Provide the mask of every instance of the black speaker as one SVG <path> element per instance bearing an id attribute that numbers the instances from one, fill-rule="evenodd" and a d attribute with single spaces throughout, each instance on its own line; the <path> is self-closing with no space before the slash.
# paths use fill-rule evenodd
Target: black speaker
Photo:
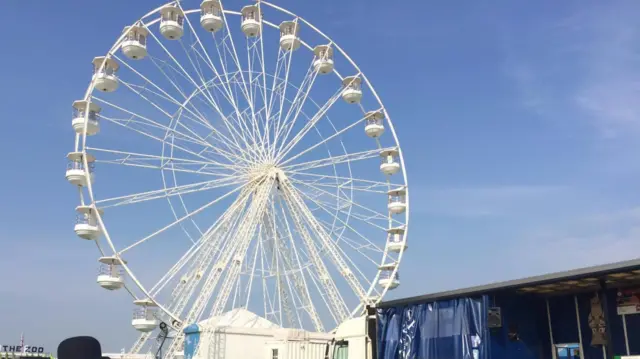
<path id="1" fill-rule="evenodd" d="M 498 328 L 502 327 L 501 307 L 492 307 L 488 309 L 488 313 L 487 324 L 488 328 Z"/>

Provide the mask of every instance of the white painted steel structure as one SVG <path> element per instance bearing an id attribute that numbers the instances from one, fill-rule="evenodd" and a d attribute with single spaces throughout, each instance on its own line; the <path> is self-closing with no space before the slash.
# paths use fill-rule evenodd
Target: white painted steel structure
<path id="1" fill-rule="evenodd" d="M 102 277 L 101 285 L 109 290 L 122 287 L 135 298 L 138 310 L 132 324 L 143 332 L 130 353 L 139 353 L 156 338 L 151 333 L 162 320 L 177 334 L 164 351 L 171 359 L 182 351 L 182 326 L 237 308 L 247 308 L 284 327 L 325 332 L 362 313 L 365 305 L 378 303 L 388 291 L 399 285 L 398 268 L 406 248 L 410 198 L 402 152 L 389 114 L 368 79 L 349 56 L 333 40 L 301 17 L 263 0 L 232 11 L 222 1 L 206 0 L 201 3 L 188 0 L 169 3 L 151 11 L 126 29 L 105 56 L 95 57 L 93 77 L 83 99 L 76 103 L 73 121 L 75 140 L 66 177 L 77 188 L 83 213 L 90 213 L 93 228 L 79 236 L 96 242 L 104 263 L 118 267 L 111 277 Z M 183 252 L 154 283 L 146 283 L 134 268 L 146 267 L 149 260 L 134 259 L 136 253 L 144 255 L 155 246 L 168 249 L 164 253 Z M 174 229 L 183 230 L 183 242 L 173 234 L 171 243 L 158 239 Z M 144 221 L 155 222 L 156 229 L 133 239 L 132 234 L 142 232 Z M 128 228 L 119 232 L 118 211 L 125 211 Z M 155 171 L 159 184 L 135 177 Z M 172 219 L 158 213 L 165 202 Z M 103 175 L 94 180 L 94 170 Z M 110 213 L 106 222 L 101 211 Z"/>

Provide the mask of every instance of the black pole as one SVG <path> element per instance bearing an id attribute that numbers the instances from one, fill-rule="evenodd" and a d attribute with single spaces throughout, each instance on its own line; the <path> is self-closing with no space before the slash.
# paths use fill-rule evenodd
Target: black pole
<path id="1" fill-rule="evenodd" d="M 159 335 L 159 339 L 161 339 L 158 349 L 155 355 L 155 359 L 160 359 L 162 356 L 162 348 L 168 336 L 168 328 L 165 322 L 161 322 L 159 326 L 161 331 Z"/>
<path id="2" fill-rule="evenodd" d="M 605 279 L 600 279 L 600 286 L 601 287 L 600 294 L 600 302 L 602 306 L 605 321 L 606 339 L 607 343 L 606 348 L 606 352 L 607 358 L 612 359 L 614 358 L 613 344 L 611 334 L 611 319 L 609 311 L 609 305 L 607 295 L 607 287 Z"/>

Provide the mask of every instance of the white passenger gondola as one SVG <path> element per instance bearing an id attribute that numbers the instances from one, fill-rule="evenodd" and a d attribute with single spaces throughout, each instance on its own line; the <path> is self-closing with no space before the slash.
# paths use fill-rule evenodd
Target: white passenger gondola
<path id="1" fill-rule="evenodd" d="M 283 50 L 288 51 L 292 50 L 293 51 L 297 50 L 300 46 L 301 42 L 300 43 L 299 33 L 300 27 L 298 23 L 294 21 L 284 21 L 279 25 L 280 33 L 280 45 Z"/>
<path id="2" fill-rule="evenodd" d="M 406 250 L 407 246 L 404 241 L 405 227 L 395 227 L 387 229 L 388 237 L 387 243 L 387 247 L 388 251 L 397 253 Z"/>
<path id="3" fill-rule="evenodd" d="M 135 309 L 132 322 L 132 326 L 139 331 L 144 332 L 149 332 L 154 330 L 158 326 L 159 322 L 155 315 L 157 304 L 152 300 L 147 298 L 147 299 L 134 300 L 134 304 L 139 307 Z"/>
<path id="4" fill-rule="evenodd" d="M 102 257 L 98 259 L 100 263 L 101 263 L 97 279 L 97 283 L 102 287 L 108 290 L 116 290 L 122 288 L 124 285 L 124 279 L 122 267 L 123 262 L 125 263 L 127 262 L 115 257 Z"/>
<path id="5" fill-rule="evenodd" d="M 203 28 L 207 31 L 212 32 L 216 32 L 223 27 L 224 23 L 221 12 L 221 6 L 219 0 L 204 0 L 201 4 L 201 12 L 200 23 Z"/>
<path id="6" fill-rule="evenodd" d="M 382 161 L 380 168 L 381 172 L 387 175 L 392 175 L 396 173 L 400 170 L 399 157 L 399 151 L 396 149 L 392 149 L 390 150 L 383 150 L 380 154 Z"/>
<path id="7" fill-rule="evenodd" d="M 327 74 L 332 72 L 334 68 L 333 49 L 328 45 L 319 45 L 314 48 L 315 59 L 313 64 L 315 70 L 320 74 Z"/>
<path id="8" fill-rule="evenodd" d="M 104 92 L 113 92 L 119 87 L 118 79 L 116 75 L 120 65 L 113 59 L 102 56 L 94 58 L 93 63 L 93 75 L 92 80 L 95 81 L 95 88 Z"/>
<path id="9" fill-rule="evenodd" d="M 388 191 L 388 200 L 389 198 L 388 206 L 388 210 L 393 214 L 403 214 L 406 210 L 406 188 L 402 187 L 403 188 L 399 188 L 392 190 Z"/>
<path id="10" fill-rule="evenodd" d="M 99 131 L 99 125 L 98 114 L 101 110 L 100 106 L 92 102 L 87 106 L 87 101 L 81 100 L 73 102 L 72 127 L 76 133 L 82 135 L 84 131 L 86 122 L 87 134 L 89 136 L 97 134 Z M 87 122 L 84 117 L 88 117 Z M 87 108 L 88 106 L 88 116 L 87 115 Z"/>
<path id="11" fill-rule="evenodd" d="M 371 111 L 365 114 L 365 121 L 366 123 L 365 128 L 365 132 L 368 137 L 375 138 L 379 137 L 383 134 L 385 130 L 383 122 L 384 118 L 384 113 L 381 111 Z"/>
<path id="12" fill-rule="evenodd" d="M 78 186 L 87 186 L 87 180 L 83 158 L 83 152 L 72 152 L 67 155 L 68 163 L 66 173 L 66 179 L 72 184 Z M 89 176 L 92 183 L 94 179 L 94 166 L 95 158 L 92 154 L 87 154 L 87 159 Z"/>
<path id="13" fill-rule="evenodd" d="M 396 263 L 390 263 L 379 266 L 380 274 L 378 279 L 378 283 L 383 289 L 388 287 L 389 290 L 395 289 L 399 286 L 400 282 L 399 273 L 396 271 L 395 275 L 392 275 L 394 270 L 396 269 L 397 265 Z"/>
<path id="14" fill-rule="evenodd" d="M 123 54 L 127 57 L 131 59 L 137 60 L 145 58 L 147 55 L 147 49 L 146 47 L 148 34 L 148 30 L 142 26 L 137 25 L 129 27 L 130 26 L 125 27 L 124 32 L 126 34 L 122 42 L 121 47 Z"/>
<path id="15" fill-rule="evenodd" d="M 165 5 L 160 11 L 161 16 L 160 27 L 160 33 L 167 39 L 171 40 L 175 40 L 179 39 L 183 36 L 184 30 L 184 14 L 182 10 L 178 7 L 174 5 Z"/>
<path id="16" fill-rule="evenodd" d="M 241 8 L 242 20 L 241 29 L 244 34 L 248 37 L 255 37 L 260 35 L 261 25 L 260 23 L 261 19 L 261 15 L 260 8 L 255 5 L 249 5 Z"/>
<path id="17" fill-rule="evenodd" d="M 97 216 L 96 209 L 93 207 L 85 205 L 80 206 L 76 207 L 76 223 L 74 227 L 75 233 L 81 238 L 88 240 L 94 240 L 99 237 L 101 232 L 100 229 Z M 98 209 L 99 214 L 102 215 L 102 210 Z"/>
<path id="18" fill-rule="evenodd" d="M 344 88 L 342 92 L 342 97 L 346 102 L 350 104 L 354 104 L 359 103 L 362 97 L 362 93 L 361 84 L 362 80 L 358 77 L 354 76 L 348 76 L 343 79 L 343 86 Z"/>

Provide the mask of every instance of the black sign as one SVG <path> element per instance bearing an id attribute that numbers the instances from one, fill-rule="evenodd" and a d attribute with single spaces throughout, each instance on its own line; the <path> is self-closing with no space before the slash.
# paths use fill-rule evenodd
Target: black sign
<path id="1" fill-rule="evenodd" d="M 44 347 L 28 346 L 23 347 L 19 345 L 0 345 L 1 351 L 4 352 L 20 353 L 24 351 L 26 353 L 44 353 Z"/>

